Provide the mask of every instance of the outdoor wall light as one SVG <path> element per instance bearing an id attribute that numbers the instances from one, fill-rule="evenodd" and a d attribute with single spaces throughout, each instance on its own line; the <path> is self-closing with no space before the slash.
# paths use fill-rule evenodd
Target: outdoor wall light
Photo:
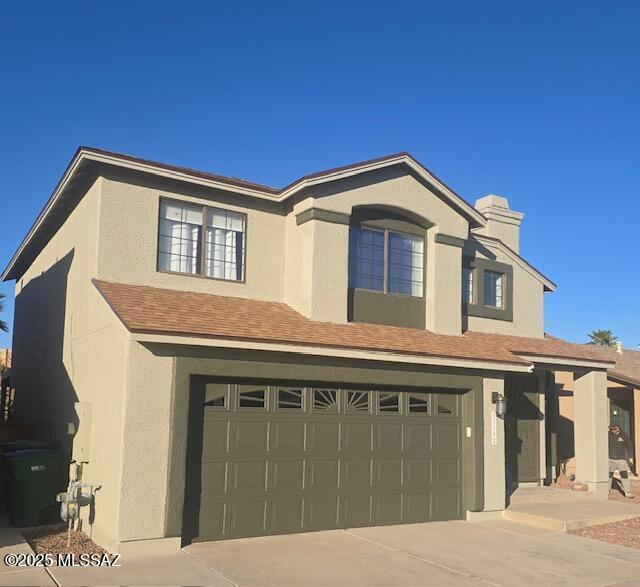
<path id="1" fill-rule="evenodd" d="M 507 401 L 505 396 L 497 392 L 492 392 L 492 403 L 495 404 L 495 412 L 497 417 L 503 419 L 506 413 Z"/>

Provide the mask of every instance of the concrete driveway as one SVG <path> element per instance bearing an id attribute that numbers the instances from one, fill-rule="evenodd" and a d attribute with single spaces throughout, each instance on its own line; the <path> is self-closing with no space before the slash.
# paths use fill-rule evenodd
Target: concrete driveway
<path id="1" fill-rule="evenodd" d="M 640 579 L 640 551 L 606 544 L 566 534 L 503 521 L 480 524 L 449 522 L 368 528 L 297 535 L 194 544 L 184 550 L 232 584 L 261 586 L 292 585 L 465 585 L 482 583 L 492 585 L 559 585 L 563 584 L 606 585 Z"/>
<path id="2" fill-rule="evenodd" d="M 122 567 L 25 569 L 19 570 L 0 566 L 0 585 L 166 585 L 265 586 L 365 586 L 465 585 L 476 584 L 513 586 L 522 585 L 608 585 L 640 580 L 640 551 L 606 544 L 558 532 L 501 520 L 489 523 L 446 522 L 358 529 L 194 544 L 182 550 L 146 556 L 122 556 Z M 16 538 L 10 541 L 1 541 L 0 554 L 29 548 Z"/>

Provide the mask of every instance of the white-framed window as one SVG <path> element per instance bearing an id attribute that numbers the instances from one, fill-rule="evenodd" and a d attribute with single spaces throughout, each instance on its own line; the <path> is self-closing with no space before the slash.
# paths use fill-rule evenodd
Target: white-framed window
<path id="1" fill-rule="evenodd" d="M 221 279 L 236 281 L 244 281 L 246 226 L 246 218 L 244 214 L 215 208 L 161 199 L 158 244 L 158 270 L 199 275 Z"/>
<path id="2" fill-rule="evenodd" d="M 503 288 L 504 274 L 496 271 L 484 270 L 484 302 L 485 306 L 496 308 L 503 308 Z"/>
<path id="3" fill-rule="evenodd" d="M 463 267 L 462 276 L 462 301 L 466 303 L 473 303 L 474 297 L 474 272 L 472 268 L 468 267 Z"/>
<path id="4" fill-rule="evenodd" d="M 393 231 L 361 226 L 363 227 L 352 227 L 350 231 L 349 256 L 349 287 L 419 297 L 423 297 L 424 277 L 424 239 L 418 236 Z"/>

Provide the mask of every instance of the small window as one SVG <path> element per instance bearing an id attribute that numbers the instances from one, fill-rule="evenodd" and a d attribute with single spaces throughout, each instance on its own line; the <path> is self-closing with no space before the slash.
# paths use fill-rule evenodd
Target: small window
<path id="1" fill-rule="evenodd" d="M 399 398 L 399 394 L 394 392 L 378 392 L 378 408 L 380 413 L 399 413 L 399 404 L 400 406 Z"/>
<path id="2" fill-rule="evenodd" d="M 205 387 L 205 407 L 222 408 L 226 408 L 227 404 L 228 390 L 228 384 L 208 383 Z"/>
<path id="3" fill-rule="evenodd" d="M 347 391 L 347 412 L 369 412 L 369 401 L 370 393 L 365 391 Z"/>
<path id="4" fill-rule="evenodd" d="M 454 394 L 437 394 L 437 413 L 440 415 L 457 415 L 457 410 L 458 396 Z"/>
<path id="5" fill-rule="evenodd" d="M 238 407 L 242 409 L 247 409 L 251 408 L 256 409 L 265 409 L 266 405 L 266 389 L 263 387 L 258 387 L 242 385 L 238 385 Z"/>
<path id="6" fill-rule="evenodd" d="M 314 411 L 329 412 L 338 412 L 337 394 L 337 390 L 331 389 L 313 389 L 313 407 Z"/>
<path id="7" fill-rule="evenodd" d="M 503 284 L 504 276 L 502 273 L 493 271 L 486 270 L 484 273 L 484 302 L 487 307 L 502 308 L 503 304 Z"/>
<path id="8" fill-rule="evenodd" d="M 303 410 L 303 390 L 298 388 L 278 388 L 277 393 L 277 406 L 278 410 Z"/>
<path id="9" fill-rule="evenodd" d="M 408 407 L 410 413 L 417 413 L 428 414 L 430 410 L 429 399 L 429 395 L 422 393 L 410 393 L 408 397 Z"/>
<path id="10" fill-rule="evenodd" d="M 473 303 L 474 295 L 474 273 L 472 269 L 468 267 L 464 267 L 462 275 L 462 301 L 469 304 Z"/>

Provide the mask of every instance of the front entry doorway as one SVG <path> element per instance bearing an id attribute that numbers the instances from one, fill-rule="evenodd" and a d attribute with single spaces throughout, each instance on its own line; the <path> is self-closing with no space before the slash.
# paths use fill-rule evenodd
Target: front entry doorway
<path id="1" fill-rule="evenodd" d="M 522 375 L 508 375 L 505 381 L 505 393 L 507 400 L 507 408 L 505 418 L 505 456 L 507 495 L 513 493 L 519 484 L 525 483 L 540 482 L 540 421 L 542 417 L 539 407 L 538 379 L 534 376 Z"/>

